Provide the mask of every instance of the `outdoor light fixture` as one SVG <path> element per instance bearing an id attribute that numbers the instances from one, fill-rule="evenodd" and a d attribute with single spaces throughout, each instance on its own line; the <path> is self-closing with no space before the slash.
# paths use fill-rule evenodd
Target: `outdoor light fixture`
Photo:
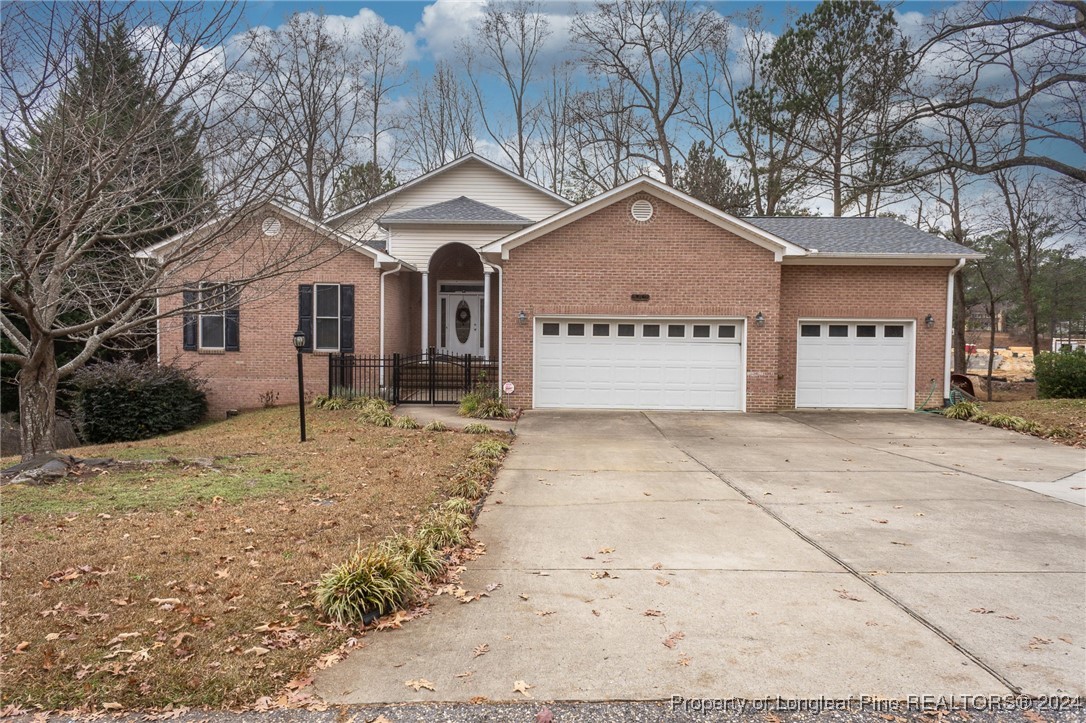
<path id="1" fill-rule="evenodd" d="M 935 320 L 932 314 L 929 313 L 925 318 L 924 322 L 927 328 L 933 328 L 935 324 Z"/>
<path id="2" fill-rule="evenodd" d="M 517 316 L 518 323 L 522 324 L 526 323 L 527 319 L 527 315 L 525 311 L 521 310 Z"/>
<path id="3" fill-rule="evenodd" d="M 765 323 L 765 317 L 762 312 L 758 312 L 754 318 L 755 325 L 758 327 L 763 327 Z"/>
<path id="4" fill-rule="evenodd" d="M 303 360 L 302 351 L 306 341 L 306 333 L 299 329 L 293 335 L 293 344 L 296 349 L 297 361 L 300 432 L 300 441 L 305 443 L 306 439 L 305 405 L 303 375 Z"/>

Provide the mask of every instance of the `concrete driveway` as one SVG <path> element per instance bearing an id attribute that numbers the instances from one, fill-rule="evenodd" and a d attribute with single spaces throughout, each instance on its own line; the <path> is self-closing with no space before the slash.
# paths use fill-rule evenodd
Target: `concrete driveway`
<path id="1" fill-rule="evenodd" d="M 537 700 L 633 700 L 696 697 L 792 698 L 933 695 L 1086 694 L 1086 509 L 1065 499 L 1082 491 L 1086 453 L 1013 433 L 914 413 L 799 412 L 784 414 L 529 412 L 482 514 L 476 536 L 489 549 L 461 578 L 469 592 L 500 584 L 490 595 L 468 605 L 440 596 L 431 613 L 396 631 L 366 635 L 363 647 L 317 677 L 317 691 L 331 703 L 522 698 L 512 686 L 523 679 Z M 413 691 L 404 681 L 423 678 L 436 689 Z M 490 651 L 475 658 L 472 650 L 485 643 Z"/>

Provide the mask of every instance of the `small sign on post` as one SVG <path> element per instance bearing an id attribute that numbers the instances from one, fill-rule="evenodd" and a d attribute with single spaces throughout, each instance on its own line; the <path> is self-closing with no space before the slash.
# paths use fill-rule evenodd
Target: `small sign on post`
<path id="1" fill-rule="evenodd" d="M 503 386 L 503 391 L 506 395 L 510 395 L 514 393 L 515 387 L 512 382 L 506 382 Z"/>

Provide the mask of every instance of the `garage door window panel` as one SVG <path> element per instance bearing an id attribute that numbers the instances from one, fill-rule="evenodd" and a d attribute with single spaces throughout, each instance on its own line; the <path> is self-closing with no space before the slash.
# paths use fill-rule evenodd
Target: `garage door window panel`
<path id="1" fill-rule="evenodd" d="M 585 329 L 585 325 L 581 323 L 571 323 L 567 325 L 567 335 L 573 337 L 573 336 L 580 337 L 584 336 Z"/>

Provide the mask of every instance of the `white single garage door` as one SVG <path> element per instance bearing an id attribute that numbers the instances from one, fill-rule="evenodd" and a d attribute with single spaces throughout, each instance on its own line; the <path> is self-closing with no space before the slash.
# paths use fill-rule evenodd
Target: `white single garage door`
<path id="1" fill-rule="evenodd" d="M 534 406 L 539 407 L 582 408 L 737 410 L 743 409 L 743 324 L 742 320 L 537 319 L 535 333 Z"/>
<path id="2" fill-rule="evenodd" d="M 912 408 L 913 324 L 901 322 L 801 320 L 798 328 L 796 406 L 834 408 Z"/>

